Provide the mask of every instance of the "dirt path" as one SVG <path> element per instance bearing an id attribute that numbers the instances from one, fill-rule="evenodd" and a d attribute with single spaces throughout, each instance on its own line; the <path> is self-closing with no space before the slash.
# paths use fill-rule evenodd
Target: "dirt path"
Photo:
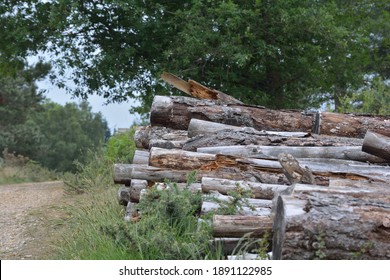
<path id="1" fill-rule="evenodd" d="M 58 205 L 63 202 L 64 194 L 64 184 L 59 180 L 54 182 L 26 183 L 22 184 L 0 185 L 0 259 L 49 259 L 53 257 L 53 244 L 57 236 L 55 219 L 59 219 L 60 213 Z"/>

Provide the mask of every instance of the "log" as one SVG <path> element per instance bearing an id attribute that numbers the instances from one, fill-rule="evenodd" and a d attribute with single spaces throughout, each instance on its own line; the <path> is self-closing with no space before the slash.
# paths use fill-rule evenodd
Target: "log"
<path id="1" fill-rule="evenodd" d="M 357 187 L 369 189 L 372 188 L 378 188 L 378 187 L 390 189 L 390 182 L 377 182 L 370 180 L 355 180 L 345 179 L 331 178 L 329 181 L 329 187 L 337 187 L 341 186 L 348 187 Z"/>
<path id="2" fill-rule="evenodd" d="M 127 205 L 129 201 L 130 203 L 130 188 L 128 187 L 120 187 L 118 190 L 117 195 L 117 199 L 120 205 L 128 206 Z"/>
<path id="3" fill-rule="evenodd" d="M 231 131 L 242 132 L 253 135 L 264 136 L 270 136 L 291 137 L 306 137 L 310 134 L 306 132 L 284 131 L 267 131 L 263 130 L 259 131 L 251 127 L 243 127 L 231 125 L 223 124 L 215 122 L 201 120 L 193 118 L 190 121 L 188 128 L 188 137 L 192 137 L 200 135 L 209 134 L 214 134 L 218 132 L 227 130 Z"/>
<path id="4" fill-rule="evenodd" d="M 313 124 L 318 123 L 315 120 L 317 114 L 310 112 L 305 112 L 290 110 L 273 110 L 255 107 L 240 105 L 219 105 L 214 102 L 206 100 L 198 100 L 186 97 L 177 97 L 155 96 L 151 109 L 150 121 L 152 126 L 163 126 L 178 129 L 186 130 L 192 118 L 204 120 L 231 125 L 252 127 L 258 130 L 293 131 L 299 131 L 310 133 L 313 129 Z M 321 115 L 320 128 L 321 134 L 337 136 L 363 138 L 367 130 L 382 130 L 386 134 L 390 133 L 390 122 L 388 117 L 375 117 L 361 116 L 350 114 L 342 114 L 323 112 Z"/>
<path id="5" fill-rule="evenodd" d="M 248 216 L 267 216 L 271 215 L 271 209 L 269 208 L 255 207 L 253 205 L 253 208 L 246 206 L 239 207 L 241 208 L 236 207 L 236 213 L 237 215 Z M 203 201 L 201 207 L 201 215 L 204 215 L 210 213 L 221 213 L 217 210 L 223 211 L 224 207 L 224 205 L 223 204 L 211 201 Z"/>
<path id="6" fill-rule="evenodd" d="M 213 154 L 219 154 L 243 157 L 265 159 L 278 159 L 278 155 L 282 153 L 289 154 L 296 158 L 327 158 L 349 160 L 376 163 L 384 163 L 383 159 L 361 151 L 361 147 L 357 146 L 315 147 L 302 147 L 280 146 L 269 146 L 248 145 L 244 146 L 224 146 L 206 147 L 198 148 L 197 152 Z"/>
<path id="7" fill-rule="evenodd" d="M 321 180 L 321 177 L 336 177 L 350 179 L 370 179 L 375 181 L 386 182 L 390 180 L 390 167 L 388 166 L 371 165 L 360 162 L 343 160 L 325 159 L 298 159 L 299 164 L 304 167 L 308 167 L 312 172 L 318 185 Z M 236 162 L 245 163 L 251 165 L 258 170 L 264 170 L 276 172 L 282 172 L 280 163 L 275 161 L 269 160 L 245 158 L 246 159 L 237 159 Z"/>
<path id="8" fill-rule="evenodd" d="M 197 151 L 197 148 L 204 147 L 223 146 L 246 145 L 278 146 L 352 146 L 357 146 L 361 147 L 363 140 L 361 139 L 330 136 L 310 134 L 312 135 L 301 138 L 303 137 L 288 137 L 276 135 L 259 135 L 243 131 L 229 130 L 222 130 L 212 134 L 200 134 L 193 137 L 185 142 L 182 147 L 182 150 Z M 210 123 L 209 121 L 204 123 Z"/>
<path id="9" fill-rule="evenodd" d="M 263 237 L 267 235 L 271 235 L 273 222 L 271 216 L 251 216 L 229 215 L 213 215 L 213 237 L 238 237 L 240 238 L 248 235 L 252 238 L 259 238 Z"/>
<path id="10" fill-rule="evenodd" d="M 371 131 L 367 131 L 364 140 L 362 148 L 362 151 L 379 157 L 384 159 L 388 162 L 390 162 L 390 137 Z"/>
<path id="11" fill-rule="evenodd" d="M 136 147 L 140 149 L 149 149 L 152 141 L 152 145 L 164 145 L 167 147 L 170 145 L 176 146 L 180 146 L 180 143 L 185 143 L 188 139 L 186 130 L 176 130 L 164 127 L 141 126 L 137 128 L 134 135 L 134 139 Z"/>
<path id="12" fill-rule="evenodd" d="M 224 93 L 217 90 L 208 88 L 193 80 L 190 80 L 187 82 L 176 76 L 170 73 L 162 72 L 161 78 L 166 82 L 178 89 L 196 98 L 204 99 L 217 100 L 223 103 L 228 104 L 243 104 L 242 102 Z"/>
<path id="13" fill-rule="evenodd" d="M 221 177 L 228 179 L 237 178 L 237 173 L 242 173 L 246 178 L 250 177 L 254 178 L 258 181 L 265 183 L 283 184 L 288 182 L 283 174 L 274 174 L 278 172 L 282 173 L 276 169 L 276 171 L 268 172 L 267 168 L 259 169 L 254 169 L 250 164 L 238 162 L 235 158 L 228 156 L 200 153 L 174 149 L 164 149 L 153 147 L 150 152 L 150 156 L 149 163 L 151 166 L 163 168 L 169 168 L 177 170 L 197 170 L 198 173 L 207 174 L 207 172 L 220 173 L 221 175 L 215 176 L 211 173 L 206 176 L 218 177 L 225 173 L 227 177 Z M 232 172 L 231 176 L 227 173 Z"/>
<path id="14" fill-rule="evenodd" d="M 272 247 L 273 259 L 298 259 L 302 260 L 313 259 L 390 259 L 390 201 L 382 198 L 385 196 L 378 196 L 374 199 L 363 196 L 357 197 L 352 197 L 348 194 L 332 194 L 315 192 L 299 193 L 292 196 L 283 195 L 278 198 L 273 228 L 273 242 Z"/>
<path id="15" fill-rule="evenodd" d="M 133 202 L 139 202 L 140 198 L 140 195 L 141 191 L 148 188 L 148 183 L 146 180 L 142 180 L 132 179 L 130 185 L 130 201 Z"/>
<path id="16" fill-rule="evenodd" d="M 147 165 L 149 161 L 149 151 L 145 150 L 135 150 L 134 156 L 132 162 L 134 164 L 142 164 Z"/>
<path id="17" fill-rule="evenodd" d="M 266 199 L 270 200 L 280 193 L 288 192 L 291 186 L 283 185 L 271 184 L 267 184 L 252 182 L 233 180 L 224 179 L 207 177 L 203 177 L 201 181 L 202 181 L 202 191 L 206 193 L 216 191 L 222 194 L 226 195 L 231 192 L 235 191 L 239 188 L 246 190 L 251 190 L 254 198 L 261 199 Z"/>
<path id="18" fill-rule="evenodd" d="M 212 200 L 219 202 L 219 201 L 223 201 L 228 202 L 233 200 L 234 198 L 233 197 L 228 195 L 224 195 L 217 191 L 208 191 L 204 196 L 204 200 Z M 246 198 L 245 198 L 245 202 L 255 207 L 262 208 L 267 208 L 271 209 L 273 205 L 272 201 L 269 199 Z M 200 183 L 200 187 L 201 189 L 201 185 Z"/>
<path id="19" fill-rule="evenodd" d="M 191 171 L 187 170 L 179 170 L 142 165 L 122 164 L 114 164 L 114 183 L 119 184 L 126 184 L 130 185 L 132 179 L 146 180 L 149 182 L 161 182 L 166 179 L 172 182 L 186 182 L 187 178 Z M 205 176 L 211 176 L 217 178 L 226 178 L 235 180 L 258 181 L 257 175 L 242 172 L 232 168 L 220 168 L 222 169 L 209 171 L 199 170 L 196 172 L 195 181 L 200 182 L 201 178 Z"/>

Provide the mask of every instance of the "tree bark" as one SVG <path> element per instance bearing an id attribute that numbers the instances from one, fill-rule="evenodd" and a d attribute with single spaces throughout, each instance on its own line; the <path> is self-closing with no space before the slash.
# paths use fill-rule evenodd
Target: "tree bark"
<path id="1" fill-rule="evenodd" d="M 348 194 L 334 194 L 315 192 L 311 191 L 306 193 L 300 192 L 296 193 L 292 196 L 282 196 L 278 198 L 273 228 L 273 259 L 280 259 L 390 259 L 390 208 L 389 197 L 383 200 L 384 196 L 368 197 L 364 195 L 354 197 Z"/>
<path id="2" fill-rule="evenodd" d="M 221 106 L 214 102 L 184 97 L 170 97 L 156 96 L 152 105 L 150 119 L 152 126 L 163 126 L 178 129 L 186 130 L 192 118 L 216 122 L 231 125 L 252 127 L 258 130 L 293 131 L 312 132 L 314 120 L 316 114 L 290 110 L 273 110 L 250 106 L 238 105 Z M 389 118 L 385 117 L 374 117 L 360 116 L 349 114 L 340 114 L 325 112 L 321 114 L 320 134 L 339 136 L 363 138 L 368 129 L 376 130 L 380 129 L 390 134 L 390 125 Z"/>
<path id="3" fill-rule="evenodd" d="M 366 152 L 384 159 L 388 162 L 390 162 L 390 137 L 377 133 L 371 131 L 367 131 L 364 140 L 362 148 L 362 151 Z"/>
<path id="4" fill-rule="evenodd" d="M 248 216 L 267 216 L 271 214 L 271 209 L 269 208 L 255 207 L 254 205 L 253 207 L 243 206 L 244 207 L 237 208 L 237 215 Z M 218 214 L 218 210 L 223 210 L 224 205 L 219 204 L 221 203 L 210 201 L 203 201 L 201 207 L 201 215 L 204 215 L 211 212 L 217 212 Z"/>
<path id="5" fill-rule="evenodd" d="M 219 154 L 243 157 L 265 159 L 277 159 L 279 154 L 286 153 L 291 155 L 296 158 L 325 158 L 349 160 L 376 163 L 384 163 L 383 159 L 361 151 L 361 147 L 357 146 L 326 147 L 302 147 L 280 146 L 269 146 L 248 145 L 244 146 L 226 146 L 204 147 L 198 148 L 197 152 L 213 154 Z"/>
<path id="6" fill-rule="evenodd" d="M 250 238 L 259 238 L 263 237 L 268 234 L 271 236 L 273 222 L 271 216 L 251 216 L 229 215 L 214 215 L 213 220 L 213 237 L 243 237 L 250 234 Z"/>

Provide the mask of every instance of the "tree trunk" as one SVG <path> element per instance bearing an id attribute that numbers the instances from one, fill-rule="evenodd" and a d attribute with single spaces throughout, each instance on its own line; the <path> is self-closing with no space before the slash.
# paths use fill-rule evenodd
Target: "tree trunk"
<path id="1" fill-rule="evenodd" d="M 237 213 L 237 215 L 250 216 L 269 216 L 271 213 L 271 209 L 269 208 L 255 207 L 242 206 L 242 207 L 236 209 Z M 201 215 L 203 215 L 207 214 L 211 212 L 217 212 L 218 214 L 218 210 L 223 211 L 224 207 L 225 206 L 220 203 L 209 201 L 203 201 L 201 207 Z"/>
<path id="2" fill-rule="evenodd" d="M 363 194 L 354 197 L 348 194 L 333 194 L 316 192 L 311 191 L 305 193 L 299 192 L 293 196 L 282 196 L 278 198 L 273 228 L 273 259 L 386 259 L 390 259 L 390 198 L 384 199 L 383 194 L 368 198 Z"/>
<path id="3" fill-rule="evenodd" d="M 139 202 L 140 198 L 140 195 L 141 191 L 148 188 L 148 183 L 146 180 L 142 180 L 132 179 L 130 185 L 130 201 L 133 202 Z"/>
<path id="4" fill-rule="evenodd" d="M 231 125 L 252 127 L 258 130 L 295 131 L 309 132 L 313 131 L 313 125 L 315 121 L 316 114 L 290 110 L 273 110 L 250 106 L 236 105 L 222 106 L 210 101 L 200 100 L 184 97 L 170 97 L 156 96 L 152 105 L 150 119 L 152 126 L 163 126 L 178 129 L 186 130 L 192 118 L 211 121 Z M 360 116 L 349 114 L 342 114 L 323 112 L 321 116 L 320 134 L 339 136 L 363 138 L 368 129 L 380 129 L 390 134 L 390 125 L 389 118 L 385 117 L 374 117 Z"/>
<path id="5" fill-rule="evenodd" d="M 251 238 L 259 238 L 263 237 L 268 234 L 270 237 L 271 235 L 273 222 L 271 216 L 251 216 L 229 215 L 214 215 L 213 220 L 213 237 L 243 237 L 249 234 Z"/>
<path id="6" fill-rule="evenodd" d="M 286 153 L 291 155 L 296 158 L 325 158 L 349 160 L 376 163 L 384 163 L 383 159 L 366 153 L 361 151 L 361 147 L 357 146 L 325 147 L 302 147 L 280 146 L 269 146 L 247 145 L 245 146 L 224 146 L 206 147 L 198 148 L 197 152 L 213 154 L 219 154 L 243 157 L 265 159 L 277 159 L 279 154 Z"/>
<path id="7" fill-rule="evenodd" d="M 364 140 L 362 148 L 362 151 L 366 152 L 384 159 L 388 162 L 390 162 L 390 137 L 376 133 L 371 131 L 367 131 Z"/>

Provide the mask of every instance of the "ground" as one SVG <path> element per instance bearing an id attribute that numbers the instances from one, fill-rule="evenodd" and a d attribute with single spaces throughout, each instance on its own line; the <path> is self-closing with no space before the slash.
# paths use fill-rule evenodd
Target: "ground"
<path id="1" fill-rule="evenodd" d="M 61 215 L 65 214 L 60 209 L 66 201 L 64 193 L 64 184 L 60 181 L 52 182 L 29 183 L 6 185 L 0 185 L 0 259 L 4 260 L 7 259 L 15 260 L 26 259 L 50 259 L 55 258 L 55 245 L 60 237 L 58 230 L 60 227 Z"/>

